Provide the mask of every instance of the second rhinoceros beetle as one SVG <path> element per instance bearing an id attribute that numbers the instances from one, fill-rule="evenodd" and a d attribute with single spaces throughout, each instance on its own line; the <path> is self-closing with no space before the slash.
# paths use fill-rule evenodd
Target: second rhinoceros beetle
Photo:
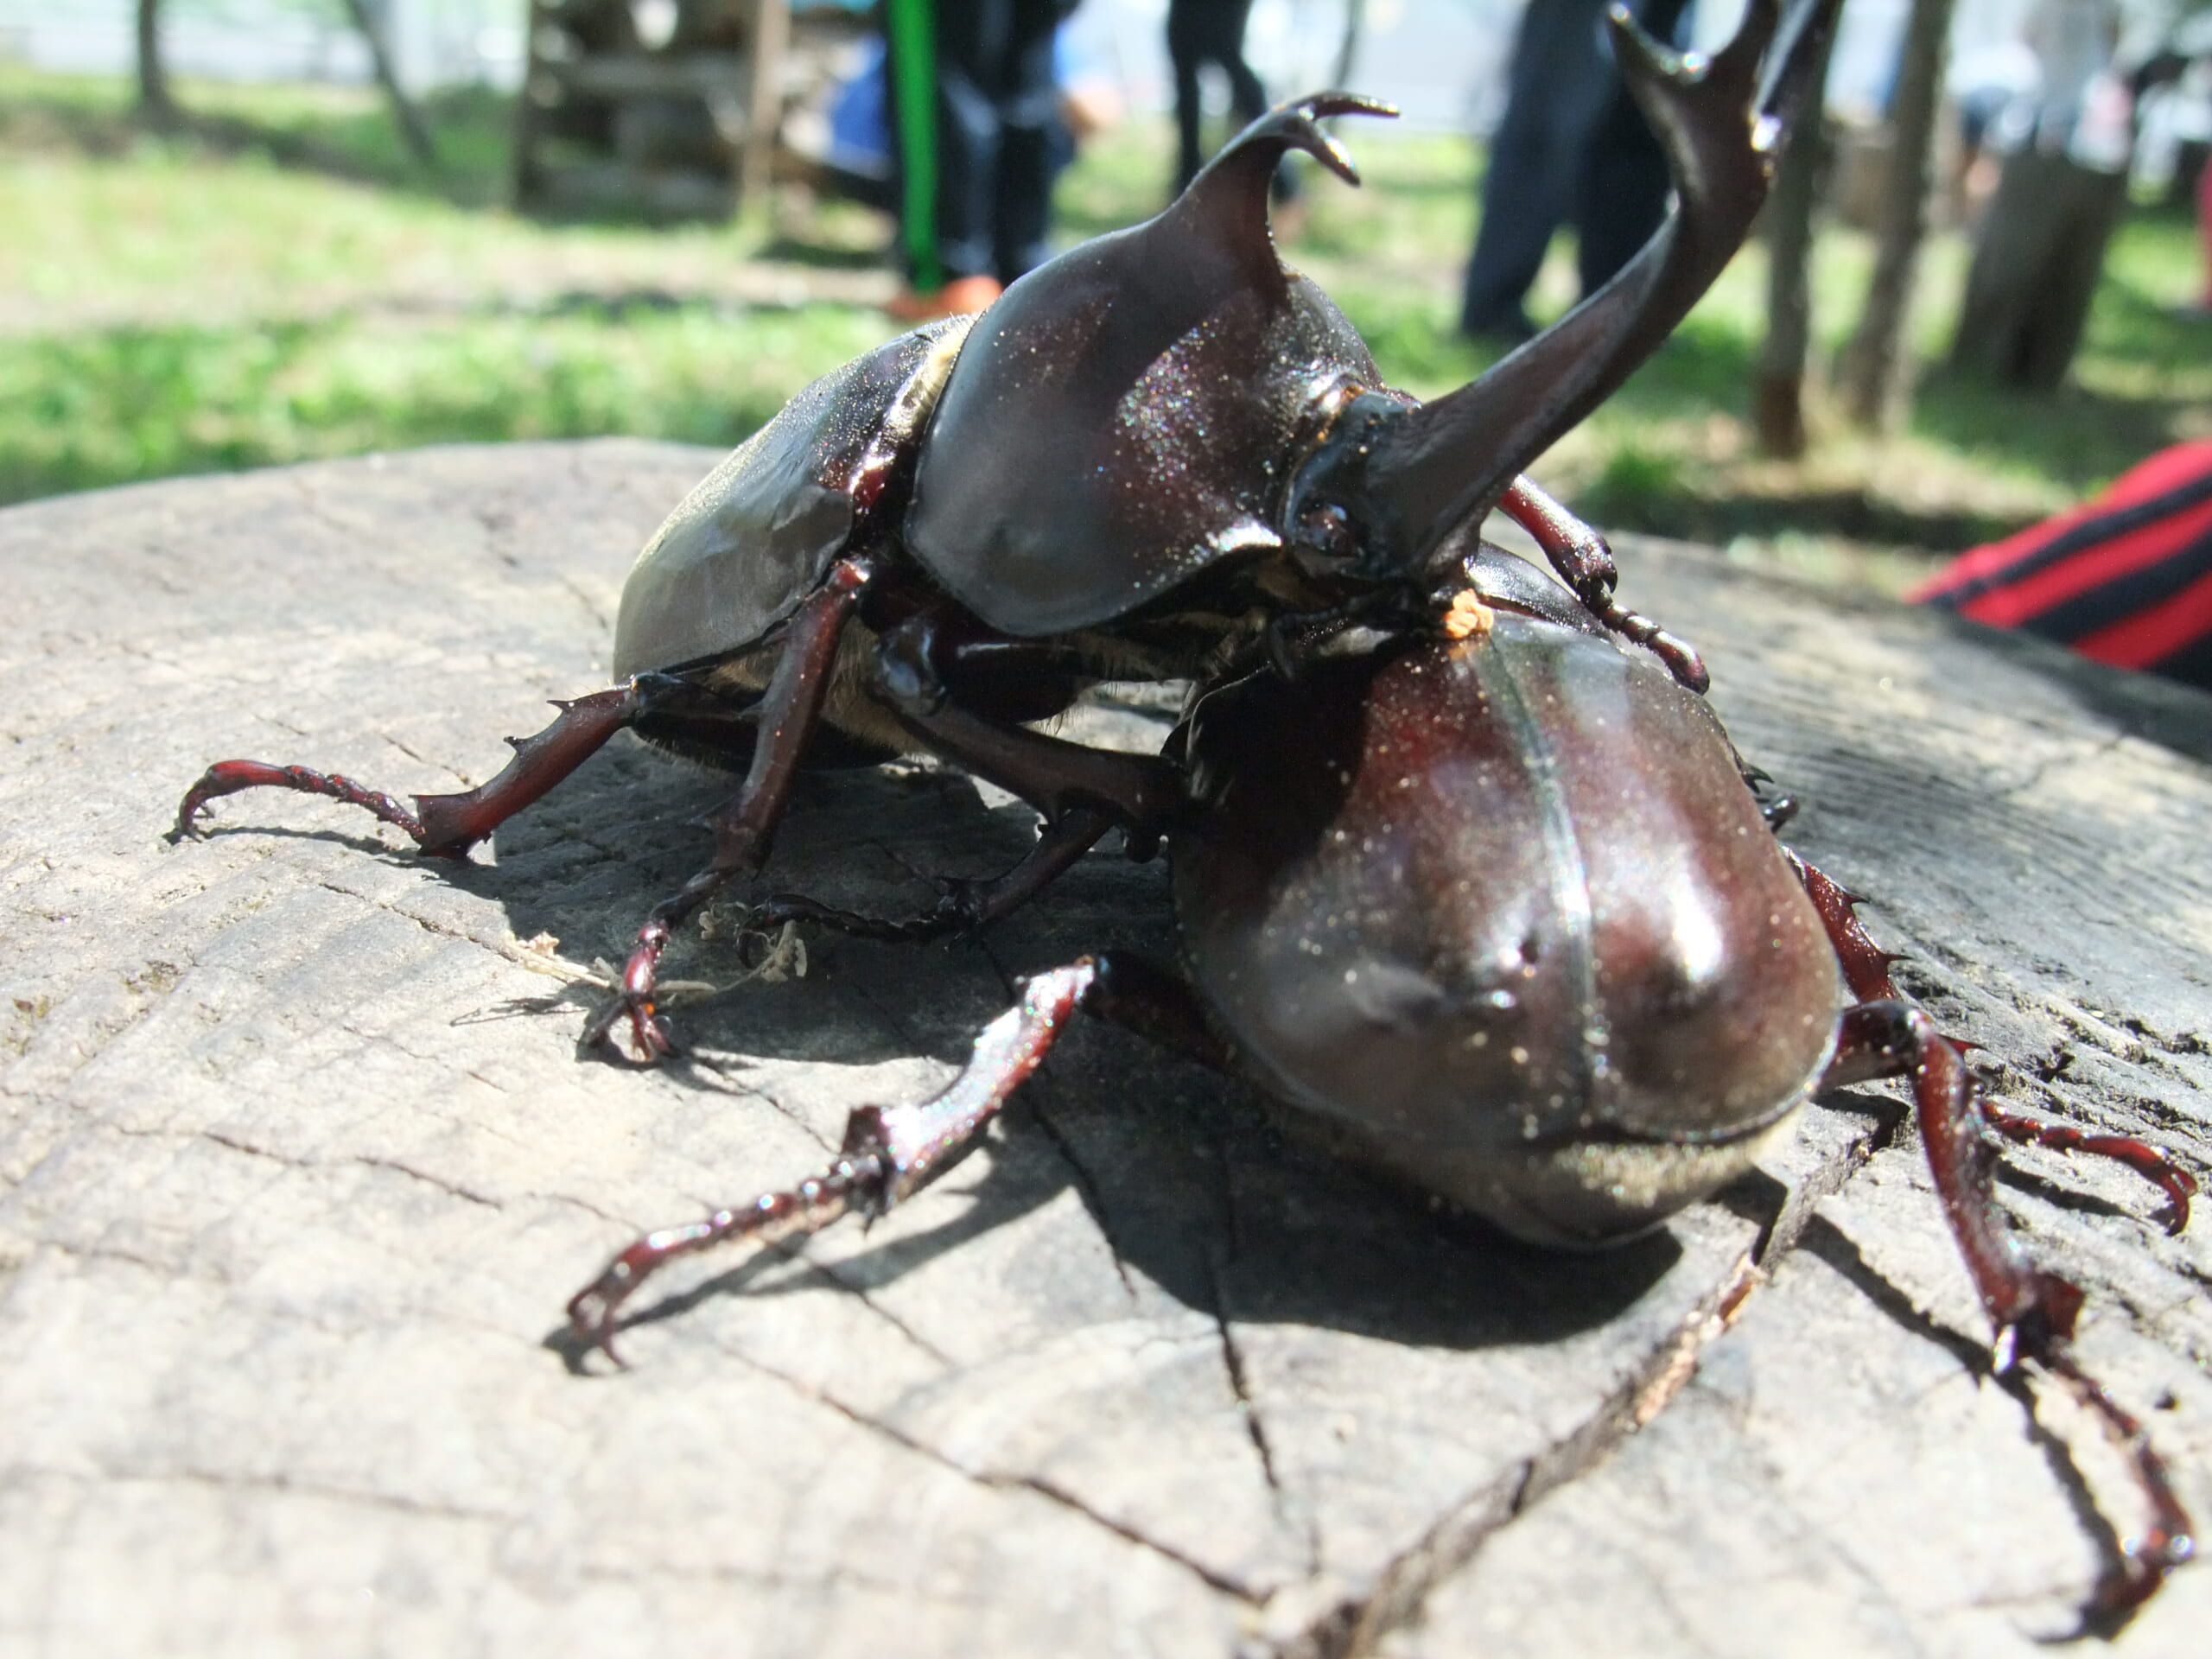
<path id="1" fill-rule="evenodd" d="M 1703 692 L 1696 653 L 1617 602 L 1606 545 L 1519 474 L 1668 334 L 1743 240 L 1837 7 L 1810 0 L 1778 35 L 1775 0 L 1753 0 L 1738 37 L 1708 62 L 1667 63 L 1617 14 L 1623 69 L 1671 156 L 1678 200 L 1665 226 L 1612 284 L 1467 387 L 1426 406 L 1383 388 L 1357 335 L 1313 284 L 1281 266 L 1266 227 L 1267 181 L 1289 148 L 1355 177 L 1320 119 L 1382 108 L 1334 93 L 1283 106 L 1247 130 L 1160 219 L 1074 250 L 1017 283 L 988 313 L 909 334 L 810 387 L 693 492 L 644 550 L 623 594 L 612 688 L 572 702 L 485 786 L 403 804 L 339 775 L 242 760 L 212 766 L 181 804 L 180 834 L 213 797 L 266 785 L 361 804 L 438 856 L 459 857 L 621 729 L 746 774 L 715 819 L 713 861 L 649 916 L 594 1042 L 625 1021 L 648 1058 L 670 1046 L 654 986 L 670 934 L 729 880 L 760 868 L 798 767 L 930 751 L 1028 799 L 1046 821 L 1037 848 L 1016 869 L 904 920 L 863 918 L 791 897 L 753 906 L 755 925 L 809 920 L 883 938 L 979 926 L 1023 903 L 1117 826 L 1140 856 L 1167 842 L 1185 972 L 1095 957 L 1034 977 L 948 1090 L 925 1103 L 855 1112 L 842 1157 L 813 1180 L 632 1243 L 569 1306 L 577 1337 L 611 1353 L 621 1306 L 662 1263 L 726 1241 L 788 1238 L 910 1196 L 970 1146 L 1081 1007 L 1122 1020 L 1250 1079 L 1345 1153 L 1538 1243 L 1588 1248 L 1640 1233 L 1738 1174 L 1823 1085 L 1909 1076 L 1939 1192 L 2007 1363 L 2031 1359 L 2065 1382 L 2128 1449 L 2153 1519 L 2111 1573 L 2094 1611 L 2124 1617 L 2191 1552 L 2190 1524 L 2139 1424 L 2077 1365 L 2069 1344 L 2081 1292 L 2022 1260 L 1994 1204 L 1988 1132 L 2120 1158 L 2164 1187 L 2180 1226 L 2193 1183 L 2152 1147 L 2018 1119 L 1982 1101 L 1956 1047 L 1901 998 L 1842 889 L 1783 851 Z M 1030 731 L 1102 678 L 1192 681 L 1187 715 L 1161 756 L 1107 753 Z M 1475 537 L 1493 505 L 1531 532 L 1560 580 Z"/>
<path id="2" fill-rule="evenodd" d="M 2023 1119 L 1985 1101 L 1957 1046 L 1900 995 L 1845 889 L 1781 847 L 1777 823 L 1705 700 L 1611 637 L 1600 619 L 1508 552 L 1481 545 L 1422 627 L 1339 630 L 1285 677 L 1267 667 L 1199 689 L 1164 759 L 1183 791 L 1167 839 L 1181 970 L 1124 955 L 1095 956 L 1033 977 L 946 1089 L 922 1103 L 855 1110 L 836 1161 L 806 1182 L 639 1238 L 569 1306 L 575 1338 L 610 1355 L 623 1306 L 666 1262 L 721 1245 L 787 1242 L 854 1213 L 874 1217 L 929 1184 L 968 1150 L 1083 1008 L 1258 1086 L 1291 1129 L 1537 1244 L 1586 1249 L 1631 1238 L 1751 1169 L 1820 1090 L 1877 1077 L 1909 1077 L 1922 1138 L 1955 1236 L 1999 1340 L 1999 1369 L 2031 1360 L 2063 1381 L 2129 1449 L 2152 1522 L 2125 1548 L 2090 1611 L 2107 1625 L 2137 1608 L 2192 1551 L 2191 1524 L 2140 1424 L 2079 1367 L 2069 1347 L 2081 1290 L 2024 1260 L 1994 1200 L 1992 1135 L 2119 1159 L 2165 1188 L 2170 1226 L 2185 1225 L 2194 1180 L 2148 1144 Z M 762 913 L 885 930 L 797 901 L 769 901 Z"/>

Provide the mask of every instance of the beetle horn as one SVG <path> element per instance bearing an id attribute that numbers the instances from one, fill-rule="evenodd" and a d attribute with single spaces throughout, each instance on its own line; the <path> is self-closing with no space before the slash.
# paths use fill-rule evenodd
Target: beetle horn
<path id="1" fill-rule="evenodd" d="M 1395 106 L 1346 92 L 1322 92 L 1280 105 L 1260 116 L 1221 149 L 1153 226 L 1165 234 L 1217 245 L 1241 264 L 1250 262 L 1281 283 L 1280 265 L 1274 254 L 1268 215 L 1268 188 L 1281 157 L 1293 149 L 1303 150 L 1351 186 L 1362 181 L 1350 154 L 1319 123 L 1344 114 L 1396 118 Z"/>
<path id="2" fill-rule="evenodd" d="M 1752 0 L 1736 37 L 1708 60 L 1667 53 L 1645 36 L 1618 3 L 1608 17 L 1622 74 L 1668 156 L 1676 200 L 1662 227 L 1626 267 L 1574 310 L 1459 391 L 1378 426 L 1363 445 L 1357 493 L 1408 569 L 1418 569 L 1453 529 L 1491 508 L 1508 483 L 1620 385 L 1674 330 L 1740 246 L 1764 200 L 1783 147 L 1812 86 L 1840 0 L 1809 0 L 1795 9 L 1775 50 L 1778 0 Z"/>

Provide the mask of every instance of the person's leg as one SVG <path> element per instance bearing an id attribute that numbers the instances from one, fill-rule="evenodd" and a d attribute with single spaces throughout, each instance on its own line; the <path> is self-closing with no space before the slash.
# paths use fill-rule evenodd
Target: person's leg
<path id="1" fill-rule="evenodd" d="M 999 120 L 977 67 L 991 64 L 991 0 L 885 0 L 885 22 L 901 244 L 910 288 L 889 306 L 893 315 L 910 321 L 987 305 L 998 291 L 992 273 L 992 232 Z"/>
<path id="2" fill-rule="evenodd" d="M 1574 217 L 1579 236 L 1579 270 L 1581 298 L 1592 296 L 1633 258 L 1663 222 L 1671 180 L 1664 153 L 1615 67 L 1608 67 L 1611 90 L 1585 141 Z M 1685 0 L 1646 0 L 1630 8 L 1640 28 L 1662 45 L 1673 45 L 1686 6 Z"/>
<path id="3" fill-rule="evenodd" d="M 1665 156 L 1644 118 L 1624 88 L 1616 93 L 1584 150 L 1573 217 L 1579 238 L 1578 264 L 1581 297 L 1587 299 L 1636 257 L 1664 220 L 1671 181 Z"/>
<path id="4" fill-rule="evenodd" d="M 1259 118 L 1270 105 L 1266 88 L 1243 56 L 1243 41 L 1250 10 L 1249 0 L 1230 0 L 1219 15 L 1217 57 L 1228 78 L 1232 113 L 1239 129 Z M 1279 205 L 1293 202 L 1299 194 L 1299 170 L 1294 159 L 1287 155 L 1276 169 L 1271 195 Z"/>
<path id="5" fill-rule="evenodd" d="M 1469 334 L 1496 334 L 1525 336 L 1534 331 L 1523 308 L 1524 299 L 1541 267 L 1562 213 L 1549 136 L 1539 118 L 1515 124 L 1510 114 L 1492 143 L 1483 189 L 1480 223 L 1464 284 L 1461 328 Z"/>
<path id="6" fill-rule="evenodd" d="M 1569 204 L 1574 143 L 1593 117 L 1611 71 L 1597 55 L 1598 6 L 1591 0 L 1531 0 L 1514 45 L 1507 110 L 1491 141 L 1478 229 L 1464 287 L 1461 328 L 1466 334 L 1525 336 L 1533 331 L 1522 305 Z"/>
<path id="7" fill-rule="evenodd" d="M 1050 198 L 1057 137 L 1059 131 L 1058 91 L 1053 69 L 1053 41 L 1061 10 L 1056 0 L 1013 0 L 1004 7 L 1006 29 L 1000 52 L 1001 68 L 996 92 L 998 123 L 997 161 L 993 189 L 992 270 L 1000 282 L 1009 284 L 1049 257 Z"/>
<path id="8" fill-rule="evenodd" d="M 1229 80 L 1231 109 L 1240 129 L 1264 113 L 1268 105 L 1263 85 L 1243 58 L 1243 41 L 1250 10 L 1249 0 L 1227 0 L 1215 13 L 1213 50 Z"/>
<path id="9" fill-rule="evenodd" d="M 1173 75 L 1178 150 L 1173 194 L 1179 196 L 1199 170 L 1202 162 L 1200 134 L 1203 105 L 1198 73 L 1203 59 L 1205 0 L 1169 0 L 1165 35 Z"/>
<path id="10" fill-rule="evenodd" d="M 1001 132 L 997 89 L 1003 74 L 1003 58 L 1013 0 L 931 0 L 936 10 L 937 75 L 939 183 L 937 210 L 940 245 L 948 278 L 988 275 L 992 269 L 992 230 Z"/>

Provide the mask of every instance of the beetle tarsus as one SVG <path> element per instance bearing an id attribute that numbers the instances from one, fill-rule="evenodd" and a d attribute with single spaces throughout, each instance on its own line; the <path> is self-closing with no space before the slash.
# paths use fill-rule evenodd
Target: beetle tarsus
<path id="1" fill-rule="evenodd" d="M 198 820 L 210 800 L 254 787 L 278 787 L 326 796 L 367 810 L 380 821 L 399 829 L 428 851 L 444 853 L 450 849 L 429 848 L 423 823 L 389 794 L 368 789 L 342 774 L 321 772 L 304 766 L 240 759 L 219 761 L 209 766 L 182 798 L 169 839 L 198 838 L 204 834 Z M 450 850 L 456 857 L 464 849 Z"/>
<path id="2" fill-rule="evenodd" d="M 582 1043 L 586 1049 L 596 1049 L 610 1044 L 616 1027 L 626 1020 L 631 1029 L 632 1058 L 647 1065 L 671 1057 L 677 1051 L 668 1020 L 659 1014 L 650 992 L 638 994 L 624 990 L 609 998 L 587 1027 Z"/>
<path id="3" fill-rule="evenodd" d="M 1591 606 L 1594 614 L 1606 627 L 1657 655 L 1679 684 L 1700 696 L 1709 690 L 1710 675 L 1696 648 L 1642 614 L 1618 605 L 1608 594 L 1601 603 Z"/>
<path id="4" fill-rule="evenodd" d="M 537 799 L 652 705 L 652 689 L 635 682 L 556 704 L 560 712 L 553 722 L 528 739 L 506 739 L 516 753 L 505 767 L 485 784 L 464 792 L 415 796 L 412 813 L 387 794 L 368 789 L 344 775 L 247 760 L 219 761 L 186 793 L 171 839 L 197 834 L 196 819 L 209 799 L 264 785 L 322 795 L 359 807 L 410 836 L 426 856 L 459 860 L 511 816 Z M 666 677 L 651 677 L 671 685 Z"/>
<path id="5" fill-rule="evenodd" d="M 744 1205 L 719 1210 L 699 1221 L 646 1234 L 616 1255 L 601 1274 L 571 1300 L 567 1307 L 573 1338 L 621 1363 L 611 1345 L 623 1306 L 647 1277 L 671 1261 L 733 1242 L 763 1247 L 813 1234 L 855 1211 L 872 1218 L 929 1183 L 972 1147 L 1009 1097 L 1044 1059 L 1099 977 L 1099 963 L 1089 957 L 1033 977 L 1023 987 L 1020 1001 L 978 1034 L 969 1063 L 946 1088 L 925 1101 L 894 1108 L 862 1107 L 849 1116 L 842 1154 L 828 1170 L 791 1189 L 764 1195 Z"/>
<path id="6" fill-rule="evenodd" d="M 1659 656 L 1678 683 L 1700 696 L 1709 689 L 1709 673 L 1695 648 L 1643 615 L 1619 605 L 1613 597 L 1618 568 L 1605 537 L 1525 475 L 1516 477 L 1500 497 L 1497 508 L 1534 539 L 1559 577 L 1605 626 Z"/>
<path id="7" fill-rule="evenodd" d="M 2166 1203 L 2157 1218 L 2171 1235 L 2185 1230 L 2198 1185 L 2195 1177 L 2159 1148 L 2132 1137 L 2087 1133 L 2065 1124 L 2053 1123 L 2006 1111 L 1983 1098 L 1979 1103 L 1983 1117 L 1992 1129 L 2017 1144 L 2031 1145 L 2069 1154 L 2079 1152 L 2120 1162 L 2164 1192 Z"/>
<path id="8" fill-rule="evenodd" d="M 2126 1453 L 2142 1479 L 2152 1511 L 2151 1523 L 2141 1535 L 2121 1541 L 2119 1562 L 2101 1580 L 2084 1614 L 2084 1633 L 2115 1634 L 2157 1593 L 2170 1573 L 2195 1557 L 2194 1524 L 2174 1491 L 2167 1468 L 2140 1421 L 2114 1402 L 2101 1384 L 2082 1370 L 2062 1346 L 2056 1353 L 2036 1356 L 2037 1362 L 2065 1384 L 2078 1402 L 2097 1417 L 2111 1440 Z"/>

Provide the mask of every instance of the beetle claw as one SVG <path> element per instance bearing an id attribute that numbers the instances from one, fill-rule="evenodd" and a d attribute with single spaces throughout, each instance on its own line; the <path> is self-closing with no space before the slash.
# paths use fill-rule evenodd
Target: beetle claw
<path id="1" fill-rule="evenodd" d="M 601 1351 L 618 1370 L 627 1370 L 632 1368 L 617 1350 L 614 1341 L 618 1327 L 616 1315 L 627 1288 L 627 1274 L 622 1274 L 624 1282 L 610 1285 L 626 1264 L 620 1259 L 608 1273 L 576 1294 L 566 1307 L 571 1337 L 579 1346 L 579 1358 L 594 1351 Z"/>
<path id="2" fill-rule="evenodd" d="M 608 999 L 588 1026 L 582 1040 L 586 1048 L 610 1047 L 615 1027 L 626 1019 L 633 1039 L 630 1058 L 647 1066 L 674 1055 L 677 1050 L 667 1019 L 658 1012 L 651 993 L 623 989 Z"/>

